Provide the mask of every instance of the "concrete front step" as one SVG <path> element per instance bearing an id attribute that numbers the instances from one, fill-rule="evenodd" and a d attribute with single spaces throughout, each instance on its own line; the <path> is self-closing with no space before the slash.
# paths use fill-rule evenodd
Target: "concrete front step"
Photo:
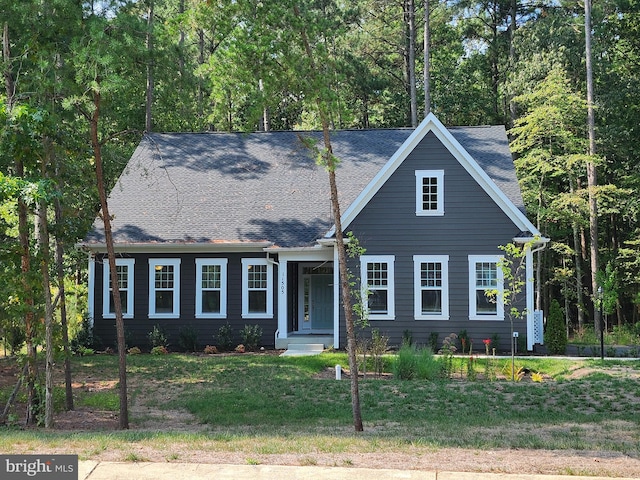
<path id="1" fill-rule="evenodd" d="M 295 356 L 316 355 L 322 353 L 324 349 L 324 344 L 296 344 L 292 343 L 288 345 L 287 350 L 280 355 L 283 356 Z"/>

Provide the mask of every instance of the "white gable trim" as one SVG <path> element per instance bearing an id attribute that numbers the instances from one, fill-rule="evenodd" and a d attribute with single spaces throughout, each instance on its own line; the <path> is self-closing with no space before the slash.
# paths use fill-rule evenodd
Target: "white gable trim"
<path id="1" fill-rule="evenodd" d="M 342 228 L 346 229 L 384 184 L 429 132 L 432 131 L 436 136 L 465 169 L 477 182 L 511 220 L 519 230 L 530 232 L 534 235 L 540 235 L 539 231 L 513 203 L 506 196 L 479 165 L 437 118 L 433 113 L 429 114 L 406 140 L 350 206 L 344 212 L 342 216 Z M 335 226 L 327 233 L 326 237 L 332 237 L 335 232 Z"/>

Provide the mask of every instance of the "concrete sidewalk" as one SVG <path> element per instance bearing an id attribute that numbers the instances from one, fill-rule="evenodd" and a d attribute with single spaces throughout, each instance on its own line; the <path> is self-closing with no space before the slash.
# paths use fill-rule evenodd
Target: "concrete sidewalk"
<path id="1" fill-rule="evenodd" d="M 131 463 L 109 462 L 79 461 L 79 480 L 243 480 L 272 480 L 276 479 L 297 480 L 384 480 L 388 479 L 419 480 L 578 480 L 610 480 L 609 477 L 542 475 L 493 473 L 455 472 L 353 468 L 310 466 L 246 465 L 167 463 Z M 633 480 L 618 478 L 616 480 Z"/>

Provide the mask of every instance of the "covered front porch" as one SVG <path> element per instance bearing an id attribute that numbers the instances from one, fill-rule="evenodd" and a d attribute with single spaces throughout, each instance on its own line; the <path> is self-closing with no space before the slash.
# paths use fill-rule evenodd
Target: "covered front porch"
<path id="1" fill-rule="evenodd" d="M 298 249 L 268 249 L 269 253 L 277 253 L 277 312 L 278 326 L 275 336 L 275 348 L 286 349 L 289 345 L 320 344 L 325 348 L 339 345 L 339 277 L 333 245 L 331 244 Z"/>

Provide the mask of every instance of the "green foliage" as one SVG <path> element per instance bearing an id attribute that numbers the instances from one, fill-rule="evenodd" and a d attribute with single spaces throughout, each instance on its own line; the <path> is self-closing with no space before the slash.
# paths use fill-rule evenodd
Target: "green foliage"
<path id="1" fill-rule="evenodd" d="M 232 351 L 235 345 L 233 334 L 233 330 L 230 324 L 227 322 L 226 324 L 219 327 L 217 336 L 218 342 L 218 347 L 223 351 Z"/>
<path id="2" fill-rule="evenodd" d="M 436 352 L 438 349 L 438 344 L 439 336 L 438 332 L 430 332 L 427 343 L 428 347 L 430 348 L 432 352 Z"/>
<path id="3" fill-rule="evenodd" d="M 253 325 L 244 325 L 240 332 L 240 337 L 243 344 L 246 350 L 251 351 L 255 351 L 262 340 L 262 334 L 263 330 L 261 326 L 257 324 Z"/>
<path id="4" fill-rule="evenodd" d="M 370 349 L 373 360 L 373 365 L 374 371 L 377 375 L 381 375 L 383 372 L 385 364 L 384 356 L 388 350 L 389 337 L 383 334 L 377 329 L 373 329 L 371 333 L 371 344 Z"/>
<path id="5" fill-rule="evenodd" d="M 153 347 L 150 352 L 151 354 L 156 356 L 161 355 L 166 355 L 169 353 L 167 347 L 163 345 L 160 345 Z"/>
<path id="6" fill-rule="evenodd" d="M 505 362 L 505 363 L 502 369 L 502 372 L 506 380 L 511 381 L 519 382 L 523 379 L 524 375 L 524 369 L 522 366 L 514 365 L 510 362 Z"/>
<path id="7" fill-rule="evenodd" d="M 7 349 L 12 356 L 18 353 L 24 345 L 26 340 L 26 336 L 25 329 L 22 323 L 14 321 L 10 323 L 8 321 L 3 327 L 1 333 L 5 349 Z"/>
<path id="8" fill-rule="evenodd" d="M 403 380 L 411 380 L 416 379 L 418 367 L 418 359 L 416 347 L 409 345 L 403 345 L 397 353 L 392 365 L 393 373 L 396 378 Z"/>
<path id="9" fill-rule="evenodd" d="M 544 342 L 550 354 L 564 354 L 566 350 L 567 342 L 566 326 L 565 325 L 563 313 L 559 303 L 554 299 L 551 303 L 547 320 L 546 329 L 544 333 Z"/>
<path id="10" fill-rule="evenodd" d="M 190 352 L 194 352 L 198 351 L 198 331 L 194 327 L 190 325 L 185 326 L 181 327 L 178 333 L 178 346 L 185 351 Z"/>
<path id="11" fill-rule="evenodd" d="M 80 328 L 76 333 L 75 337 L 70 340 L 70 347 L 71 351 L 76 354 L 81 354 L 88 349 L 94 349 L 96 342 L 94 336 L 90 318 L 84 317 L 81 323 Z"/>
<path id="12" fill-rule="evenodd" d="M 406 329 L 403 331 L 402 340 L 402 346 L 412 346 L 413 344 L 413 333 L 410 329 Z"/>
<path id="13" fill-rule="evenodd" d="M 392 370 L 395 377 L 402 380 L 412 380 L 416 379 L 433 381 L 441 377 L 443 370 L 443 366 L 441 362 L 435 358 L 430 348 L 419 348 L 409 345 L 403 345 L 397 353 L 392 363 Z"/>
<path id="14" fill-rule="evenodd" d="M 164 329 L 160 325 L 156 324 L 151 331 L 147 334 L 150 345 L 152 349 L 156 347 L 169 347 L 168 337 Z"/>
<path id="15" fill-rule="evenodd" d="M 460 346 L 461 353 L 464 354 L 470 351 L 471 347 L 471 340 L 465 328 L 458 333 L 458 338 Z"/>

